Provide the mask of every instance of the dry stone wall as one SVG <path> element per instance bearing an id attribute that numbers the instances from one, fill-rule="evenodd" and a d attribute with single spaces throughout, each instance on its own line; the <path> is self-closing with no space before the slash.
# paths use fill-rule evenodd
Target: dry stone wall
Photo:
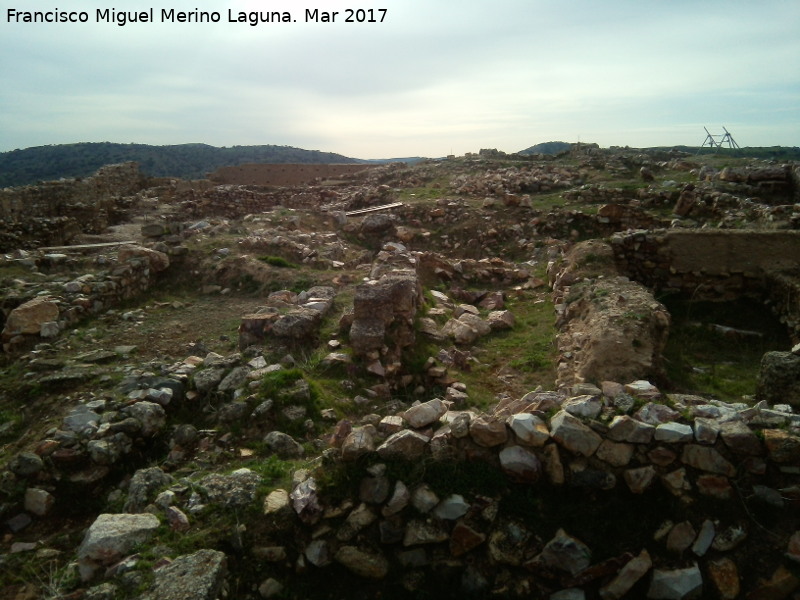
<path id="1" fill-rule="evenodd" d="M 102 270 L 77 277 L 65 283 L 54 282 L 12 293 L 4 299 L 1 314 L 3 328 L 1 336 L 4 352 L 13 351 L 37 340 L 55 337 L 64 329 L 87 315 L 99 313 L 147 290 L 155 282 L 155 274 L 165 270 L 170 264 L 168 256 L 162 252 L 134 246 L 120 248 L 116 261 L 101 256 L 97 260 Z M 41 258 L 52 261 L 66 261 L 66 255 L 50 255 Z"/>
<path id="2" fill-rule="evenodd" d="M 640 230 L 615 234 L 610 240 L 619 271 L 659 292 L 681 294 L 694 300 L 728 300 L 746 296 L 768 301 L 778 317 L 789 327 L 790 333 L 796 340 L 800 335 L 800 274 L 797 266 L 800 262 L 800 231 L 669 230 Z"/>
<path id="3" fill-rule="evenodd" d="M 139 170 L 138 163 L 129 162 L 102 167 L 92 177 L 46 182 L 39 185 L 0 189 L 0 250 L 33 245 L 41 246 L 66 243 L 78 233 L 101 233 L 106 227 L 119 221 L 129 201 L 125 200 L 143 189 L 147 182 Z"/>

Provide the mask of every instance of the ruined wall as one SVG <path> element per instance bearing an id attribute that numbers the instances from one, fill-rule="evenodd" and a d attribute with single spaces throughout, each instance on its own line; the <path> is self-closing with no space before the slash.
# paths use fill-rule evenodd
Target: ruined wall
<path id="1" fill-rule="evenodd" d="M 787 325 L 793 338 L 800 338 L 800 231 L 700 230 L 642 230 L 615 234 L 611 239 L 617 265 L 622 273 L 652 288 L 657 292 L 682 294 L 694 300 L 710 300 L 723 301 L 745 296 L 767 301 L 780 320 Z"/>
<path id="2" fill-rule="evenodd" d="M 117 261 L 98 256 L 99 266 L 106 267 L 97 273 L 87 274 L 66 282 L 53 282 L 31 289 L 26 289 L 24 294 L 8 294 L 1 306 L 0 323 L 3 327 L 1 338 L 4 352 L 12 351 L 44 338 L 55 337 L 68 326 L 91 314 L 99 313 L 147 290 L 155 281 L 155 274 L 169 267 L 169 258 L 163 253 L 135 246 L 121 247 Z M 44 321 L 40 313 L 27 313 L 25 307 L 34 298 L 43 299 L 52 306 L 52 311 Z"/>
<path id="3" fill-rule="evenodd" d="M 302 164 L 247 164 L 237 166 L 223 167 L 209 174 L 209 179 L 216 184 L 256 185 L 271 186 L 291 186 L 314 182 L 317 179 L 337 179 L 370 168 L 370 165 Z"/>
<path id="4" fill-rule="evenodd" d="M 79 233 L 101 233 L 106 227 L 119 221 L 126 208 L 126 202 L 120 199 L 135 194 L 146 186 L 146 180 L 140 172 L 137 163 L 130 162 L 102 167 L 92 177 L 47 182 L 37 185 L 0 189 L 0 250 L 45 245 L 63 244 Z"/>

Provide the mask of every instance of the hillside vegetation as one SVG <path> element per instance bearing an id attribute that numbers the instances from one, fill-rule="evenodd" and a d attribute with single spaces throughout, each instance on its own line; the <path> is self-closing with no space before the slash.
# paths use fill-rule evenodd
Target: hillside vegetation
<path id="1" fill-rule="evenodd" d="M 0 153 L 0 187 L 25 185 L 48 180 L 89 176 L 103 165 L 131 161 L 139 162 L 142 172 L 149 176 L 191 179 L 204 178 L 207 173 L 224 166 L 233 166 L 248 163 L 356 163 L 360 161 L 337 154 L 277 145 L 218 147 L 202 144 L 160 145 L 104 143 L 82 143 L 42 146 Z"/>

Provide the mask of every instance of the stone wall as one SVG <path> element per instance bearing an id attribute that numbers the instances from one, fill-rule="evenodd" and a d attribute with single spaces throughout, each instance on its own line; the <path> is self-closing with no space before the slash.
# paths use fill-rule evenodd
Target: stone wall
<path id="1" fill-rule="evenodd" d="M 169 258 L 163 253 L 135 246 L 128 246 L 120 249 L 117 261 L 98 256 L 99 271 L 81 276 L 65 283 L 52 282 L 32 289 L 26 289 L 24 294 L 9 294 L 3 301 L 0 323 L 3 327 L 2 336 L 3 350 L 7 352 L 22 348 L 43 338 L 55 338 L 62 330 L 86 316 L 104 311 L 147 290 L 154 282 L 156 273 L 169 267 Z M 51 259 L 61 255 L 49 255 Z"/>
<path id="2" fill-rule="evenodd" d="M 313 182 L 317 180 L 338 179 L 372 167 L 368 165 L 304 164 L 247 164 L 238 166 L 222 167 L 209 174 L 209 179 L 216 184 L 226 184 L 272 186 L 293 186 Z"/>
<path id="3" fill-rule="evenodd" d="M 0 189 L 0 250 L 18 247 L 64 244 L 78 233 L 101 233 L 106 227 L 119 221 L 126 208 L 124 198 L 132 196 L 144 188 L 146 180 L 140 172 L 137 163 L 130 162 L 102 167 L 92 177 L 47 182 L 37 185 Z"/>
<path id="4" fill-rule="evenodd" d="M 615 234 L 610 238 L 618 268 L 624 274 L 652 288 L 658 293 L 678 293 L 694 300 L 708 300 L 723 301 L 745 296 L 767 301 L 780 319 L 789 326 L 791 335 L 795 338 L 800 337 L 800 274 L 797 269 L 800 259 L 800 231 L 696 230 L 640 230 Z"/>

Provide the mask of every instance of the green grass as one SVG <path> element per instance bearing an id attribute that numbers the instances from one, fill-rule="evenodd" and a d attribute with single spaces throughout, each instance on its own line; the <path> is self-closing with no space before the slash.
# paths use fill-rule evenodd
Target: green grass
<path id="1" fill-rule="evenodd" d="M 754 395 L 759 373 L 761 358 L 766 351 L 786 349 L 790 344 L 785 328 L 759 303 L 743 300 L 736 302 L 719 303 L 707 302 L 689 303 L 667 299 L 663 299 L 673 318 L 669 339 L 664 353 L 667 375 L 676 391 L 709 394 L 723 400 L 739 402 L 743 395 Z M 763 338 L 724 335 L 708 327 L 713 324 L 762 332 Z"/>
<path id="2" fill-rule="evenodd" d="M 521 298 L 508 301 L 506 307 L 514 314 L 516 321 L 515 327 L 509 331 L 494 332 L 480 341 L 479 346 L 474 352 L 481 364 L 467 373 L 458 373 L 457 378 L 466 383 L 471 403 L 484 408 L 495 401 L 496 395 L 501 392 L 511 392 L 522 395 L 540 385 L 545 389 L 554 389 L 556 358 L 554 316 L 554 307 L 547 294 L 538 299 L 534 294 L 527 294 Z M 498 379 L 498 375 L 510 376 L 506 383 Z"/>
<path id="3" fill-rule="evenodd" d="M 296 268 L 298 266 L 281 257 L 275 256 L 262 256 L 258 258 L 261 261 L 272 266 L 280 268 Z"/>

